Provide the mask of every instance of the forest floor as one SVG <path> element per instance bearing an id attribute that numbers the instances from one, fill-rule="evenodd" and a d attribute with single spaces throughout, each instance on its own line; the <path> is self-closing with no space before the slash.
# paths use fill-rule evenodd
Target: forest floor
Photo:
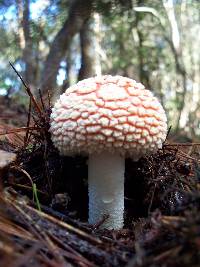
<path id="1" fill-rule="evenodd" d="M 78 266 L 82 267 L 91 266 L 160 267 L 185 266 L 196 267 L 200 265 L 200 145 L 195 143 L 183 144 L 165 142 L 162 150 L 158 151 L 155 155 L 143 158 L 136 162 L 126 159 L 125 184 L 125 224 L 124 229 L 117 231 L 101 230 L 102 221 L 93 227 L 87 223 L 88 206 L 87 179 L 87 170 L 86 157 L 60 157 L 52 144 L 48 130 L 49 126 L 50 104 L 38 103 L 30 93 L 30 103 L 28 112 L 12 106 L 14 113 L 5 115 L 5 108 L 1 109 L 1 117 L 4 121 L 0 128 L 0 176 L 1 180 L 0 195 L 0 267 L 35 267 L 46 266 L 50 267 Z M 8 152 L 5 159 L 3 152 Z M 16 122 L 11 120 L 17 117 Z M 21 128 L 22 121 L 25 126 Z"/>

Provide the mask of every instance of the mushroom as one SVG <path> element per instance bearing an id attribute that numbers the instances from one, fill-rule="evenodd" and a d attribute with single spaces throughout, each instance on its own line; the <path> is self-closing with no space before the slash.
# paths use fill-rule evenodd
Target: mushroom
<path id="1" fill-rule="evenodd" d="M 52 109 L 50 130 L 53 142 L 62 155 L 70 155 L 81 154 L 89 156 L 88 165 L 89 217 L 89 223 L 94 224 L 100 221 L 104 215 L 109 215 L 101 227 L 109 229 L 119 229 L 123 227 L 124 219 L 124 185 L 125 157 L 130 157 L 136 161 L 144 155 L 155 153 L 161 147 L 167 132 L 166 115 L 163 108 L 151 91 L 145 89 L 143 85 L 129 78 L 118 76 L 104 75 L 83 80 L 72 86 L 63 94 L 59 98 Z"/>

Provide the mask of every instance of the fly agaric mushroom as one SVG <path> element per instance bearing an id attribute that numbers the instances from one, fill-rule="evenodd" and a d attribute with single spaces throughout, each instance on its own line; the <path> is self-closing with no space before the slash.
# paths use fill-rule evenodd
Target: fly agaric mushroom
<path id="1" fill-rule="evenodd" d="M 104 222 L 103 227 L 109 229 L 119 229 L 123 227 L 124 199 L 124 185 L 125 157 L 130 157 L 136 161 L 142 156 L 154 153 L 161 147 L 167 132 L 166 115 L 162 106 L 149 90 L 146 90 L 142 84 L 126 77 L 106 75 L 104 76 L 90 78 L 83 80 L 72 86 L 62 94 L 52 110 L 50 131 L 52 136 L 52 141 L 62 155 L 68 155 L 83 154 L 89 156 L 88 167 L 89 209 L 89 223 L 94 224 L 101 220 L 104 215 L 109 215 L 107 220 Z"/>

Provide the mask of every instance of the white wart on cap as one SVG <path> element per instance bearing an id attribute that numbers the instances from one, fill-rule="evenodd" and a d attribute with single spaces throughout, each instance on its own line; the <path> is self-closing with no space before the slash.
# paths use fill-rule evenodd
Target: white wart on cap
<path id="1" fill-rule="evenodd" d="M 83 80 L 68 89 L 62 94 L 52 110 L 50 131 L 52 135 L 52 141 L 62 155 L 67 155 L 84 154 L 89 155 L 89 221 L 91 223 L 95 223 L 99 221 L 104 213 L 109 215 L 107 222 L 105 222 L 104 227 L 117 229 L 123 226 L 123 208 L 119 207 L 115 207 L 115 202 L 119 202 L 123 206 L 123 200 L 116 199 L 118 194 L 123 199 L 124 193 L 120 191 L 114 192 L 115 183 L 121 183 L 123 191 L 124 175 L 124 157 L 130 157 L 137 160 L 144 155 L 150 154 L 155 152 L 161 147 L 167 132 L 166 115 L 162 106 L 149 90 L 146 90 L 142 84 L 126 77 L 106 75 L 99 77 L 95 77 Z M 116 167 L 114 164 L 120 165 L 123 170 L 115 172 Z M 95 186 L 101 188 L 100 193 L 96 192 Z M 119 172 L 123 179 L 119 178 L 120 181 L 116 181 Z M 116 209 L 120 209 L 121 215 L 117 214 Z M 95 215 L 90 209 L 95 209 Z M 111 209 L 116 214 L 112 215 Z M 111 188 L 107 185 L 111 182 Z M 108 166 L 106 167 L 105 158 Z"/>

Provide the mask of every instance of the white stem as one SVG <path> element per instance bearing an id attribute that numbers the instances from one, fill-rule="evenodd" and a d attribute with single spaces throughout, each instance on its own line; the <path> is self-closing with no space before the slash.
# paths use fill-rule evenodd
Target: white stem
<path id="1" fill-rule="evenodd" d="M 109 215 L 109 217 L 102 226 L 102 228 L 113 229 L 119 229 L 123 227 L 124 203 L 124 181 L 125 161 L 123 157 L 118 154 L 112 154 L 108 152 L 103 152 L 102 154 L 89 155 L 88 170 L 88 175 L 89 197 L 89 223 L 94 224 L 100 221 L 103 217 L 103 215 Z"/>

